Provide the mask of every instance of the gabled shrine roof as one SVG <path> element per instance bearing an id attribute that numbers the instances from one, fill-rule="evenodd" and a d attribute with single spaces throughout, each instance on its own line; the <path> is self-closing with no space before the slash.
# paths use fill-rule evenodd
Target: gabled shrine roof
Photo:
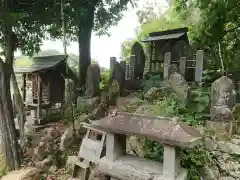
<path id="1" fill-rule="evenodd" d="M 26 68 L 14 68 L 14 72 L 17 73 L 31 73 L 38 72 L 43 70 L 47 70 L 51 68 L 53 68 L 57 66 L 61 63 L 64 63 L 65 59 L 66 61 L 67 56 L 63 55 L 55 55 L 51 56 L 39 56 L 33 57 L 33 64 Z"/>
<path id="2" fill-rule="evenodd" d="M 188 28 L 186 27 L 182 28 L 174 29 L 163 31 L 149 33 L 149 37 L 147 39 L 143 40 L 142 41 L 142 42 L 146 42 L 159 41 L 164 40 L 177 39 L 182 38 L 188 41 L 187 32 L 188 32 Z"/>

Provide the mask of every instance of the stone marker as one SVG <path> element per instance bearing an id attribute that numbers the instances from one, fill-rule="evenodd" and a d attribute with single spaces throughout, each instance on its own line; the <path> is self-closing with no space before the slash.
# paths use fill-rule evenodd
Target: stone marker
<path id="1" fill-rule="evenodd" d="M 99 65 L 95 64 L 91 64 L 88 68 L 87 70 L 86 81 L 86 93 L 85 91 L 86 96 L 90 97 L 97 96 L 100 94 L 100 89 L 99 85 L 100 81 L 100 70 Z"/>
<path id="2" fill-rule="evenodd" d="M 188 95 L 188 92 L 190 88 L 188 84 L 183 75 L 181 75 L 178 71 L 177 65 L 176 64 L 172 64 L 170 67 L 169 74 L 168 82 L 170 87 L 180 100 L 184 103 L 186 103 Z"/>
<path id="3" fill-rule="evenodd" d="M 221 77 L 212 83 L 211 90 L 211 108 L 210 113 L 212 122 L 213 121 L 222 121 L 222 122 L 227 120 L 228 121 L 230 117 L 232 108 L 236 103 L 236 94 L 232 80 L 225 76 L 223 76 Z"/>
<path id="4" fill-rule="evenodd" d="M 112 72 L 110 76 L 110 83 L 111 85 L 114 80 L 116 80 L 117 81 L 119 85 L 120 93 L 122 92 L 125 79 L 125 71 L 121 64 L 118 62 L 116 62 Z"/>
<path id="5" fill-rule="evenodd" d="M 143 77 L 144 70 L 145 64 L 145 55 L 144 50 L 140 43 L 139 42 L 135 42 L 132 47 L 131 52 L 132 57 L 133 55 L 135 56 L 134 61 L 135 61 L 134 64 L 133 69 L 134 75 L 134 79 L 142 79 Z"/>

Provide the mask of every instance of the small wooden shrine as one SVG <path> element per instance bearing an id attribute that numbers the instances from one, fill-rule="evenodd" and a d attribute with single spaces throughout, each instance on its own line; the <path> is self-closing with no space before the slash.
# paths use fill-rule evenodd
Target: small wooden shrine
<path id="1" fill-rule="evenodd" d="M 148 62 L 149 69 L 149 73 L 154 74 L 161 74 L 163 73 L 164 61 L 165 53 L 170 52 L 171 54 L 171 63 L 175 63 L 179 65 L 179 60 L 181 57 L 185 57 L 188 59 L 193 59 L 194 54 L 192 48 L 189 44 L 188 36 L 187 35 L 188 29 L 186 26 L 185 28 L 181 28 L 164 31 L 150 33 L 148 38 L 142 41 L 143 42 L 148 43 L 150 44 L 149 53 L 149 64 Z"/>
<path id="2" fill-rule="evenodd" d="M 52 108 L 58 106 L 62 107 L 65 99 L 65 78 L 73 79 L 76 83 L 76 77 L 73 71 L 69 67 L 66 62 L 67 56 L 63 55 L 56 55 L 52 56 L 33 57 L 33 61 L 32 65 L 27 68 L 18 68 L 13 70 L 17 74 L 22 74 L 22 81 L 23 79 L 22 88 L 22 93 L 23 97 L 24 107 L 26 111 L 31 111 L 31 115 L 33 119 L 32 124 L 41 124 L 43 119 L 47 119 L 50 113 L 52 113 Z M 30 88 L 32 93 L 27 92 L 27 83 Z M 57 114 L 61 114 L 61 110 L 58 108 Z M 51 112 L 48 111 L 51 109 Z"/>

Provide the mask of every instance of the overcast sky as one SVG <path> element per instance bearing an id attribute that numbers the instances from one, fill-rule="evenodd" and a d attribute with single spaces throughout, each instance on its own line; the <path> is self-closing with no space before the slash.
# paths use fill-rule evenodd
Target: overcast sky
<path id="1" fill-rule="evenodd" d="M 120 56 L 120 47 L 122 42 L 127 39 L 136 37 L 135 36 L 135 29 L 138 25 L 137 20 L 136 11 L 141 8 L 143 7 L 146 2 L 156 1 L 160 8 L 164 10 L 165 9 L 166 9 L 168 5 L 167 0 L 139 0 L 138 7 L 139 8 L 129 8 L 129 10 L 128 11 L 124 13 L 124 15 L 123 19 L 119 22 L 117 26 L 113 27 L 110 29 L 111 35 L 110 37 L 106 36 L 102 36 L 100 37 L 96 36 L 93 34 L 91 42 L 91 56 L 98 61 L 101 66 L 109 68 L 109 59 L 112 55 L 113 56 L 117 57 L 118 60 Z M 61 41 L 54 41 L 56 42 L 48 41 L 44 41 L 41 49 L 44 50 L 51 49 L 55 49 L 63 53 L 63 46 Z M 67 52 L 69 53 L 73 53 L 77 55 L 78 55 L 78 43 L 71 43 L 71 45 L 67 48 Z"/>

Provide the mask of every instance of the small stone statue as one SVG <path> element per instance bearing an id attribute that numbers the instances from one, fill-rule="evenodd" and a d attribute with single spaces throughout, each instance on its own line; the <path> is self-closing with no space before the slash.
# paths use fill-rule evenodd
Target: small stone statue
<path id="1" fill-rule="evenodd" d="M 178 68 L 176 64 L 172 64 L 170 67 L 169 72 L 169 77 L 168 79 L 170 88 L 171 88 L 180 100 L 185 104 L 188 96 L 188 92 L 190 88 L 188 84 L 183 75 L 180 74 Z"/>
<path id="2" fill-rule="evenodd" d="M 88 68 L 87 70 L 86 85 L 86 93 L 85 91 L 86 96 L 91 97 L 98 96 L 100 93 L 100 89 L 99 85 L 100 81 L 100 70 L 99 65 L 95 64 L 91 64 Z"/>
<path id="3" fill-rule="evenodd" d="M 233 119 L 231 117 L 231 110 L 234 105 L 235 105 L 236 101 L 236 94 L 233 82 L 232 81 L 232 80 L 225 76 L 223 76 L 221 77 L 212 83 L 211 90 L 211 108 L 210 113 L 212 122 L 213 121 L 229 121 L 229 119 Z"/>

